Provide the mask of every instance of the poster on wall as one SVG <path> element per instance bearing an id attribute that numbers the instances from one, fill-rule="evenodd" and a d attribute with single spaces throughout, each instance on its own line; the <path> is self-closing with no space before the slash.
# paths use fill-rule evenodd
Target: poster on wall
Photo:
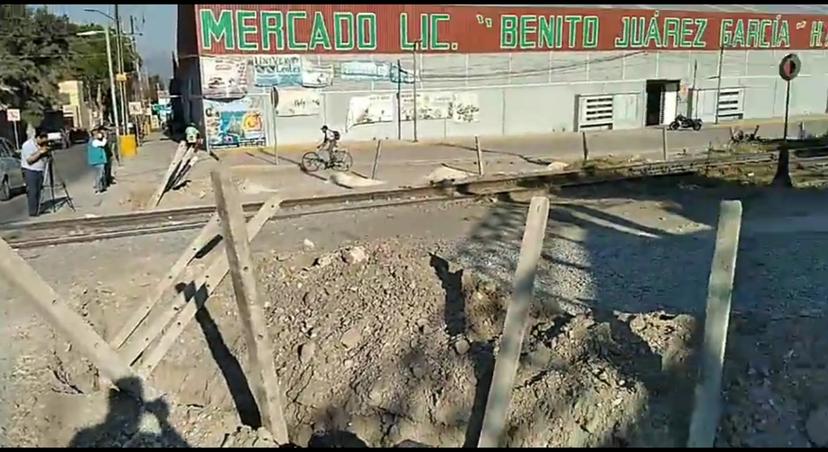
<path id="1" fill-rule="evenodd" d="M 341 63 L 340 70 L 340 75 L 343 80 L 389 80 L 390 76 L 390 64 L 386 62 L 362 61 L 350 61 Z"/>
<path id="2" fill-rule="evenodd" d="M 231 101 L 224 101 L 206 100 L 204 116 L 207 139 L 210 148 L 215 149 L 238 147 L 259 146 L 265 146 L 265 134 L 262 113 L 261 99 L 246 97 L 242 99 Z"/>
<path id="3" fill-rule="evenodd" d="M 229 57 L 204 57 L 201 59 L 202 75 L 202 95 L 208 99 L 235 99 L 243 97 L 247 94 L 248 79 L 247 64 L 246 59 Z"/>
<path id="4" fill-rule="evenodd" d="M 300 57 L 296 55 L 263 55 L 253 57 L 252 62 L 254 74 L 254 84 L 258 87 L 289 86 L 298 86 L 302 84 L 302 61 Z"/>
<path id="5" fill-rule="evenodd" d="M 285 117 L 298 116 L 315 116 L 319 114 L 321 110 L 321 94 L 311 90 L 294 89 L 292 90 L 279 90 L 278 95 L 279 99 L 276 111 L 277 116 Z"/>
<path id="6" fill-rule="evenodd" d="M 453 97 L 452 93 L 448 92 L 421 92 L 417 94 L 417 102 L 418 120 L 448 119 L 450 116 L 450 110 Z M 413 99 L 413 93 L 402 93 L 400 97 L 400 116 L 403 121 L 408 121 L 413 119 L 414 104 Z"/>
<path id="7" fill-rule="evenodd" d="M 302 86 L 308 88 L 323 88 L 331 85 L 334 77 L 334 69 L 332 65 L 322 65 L 311 62 L 305 59 L 302 63 Z"/>
<path id="8" fill-rule="evenodd" d="M 394 118 L 394 106 L 392 93 L 391 94 L 376 95 L 353 97 L 350 100 L 348 113 L 346 121 L 346 130 L 357 125 L 370 124 L 382 122 L 391 122 Z"/>
<path id="9" fill-rule="evenodd" d="M 478 122 L 480 110 L 479 104 L 478 93 L 474 92 L 460 92 L 458 93 L 454 93 L 452 101 L 451 116 L 453 121 L 463 123 Z"/>

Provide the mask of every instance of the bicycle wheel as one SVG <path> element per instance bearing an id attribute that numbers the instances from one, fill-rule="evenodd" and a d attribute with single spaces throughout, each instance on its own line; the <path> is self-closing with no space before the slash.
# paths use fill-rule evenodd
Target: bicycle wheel
<path id="1" fill-rule="evenodd" d="M 309 172 L 314 172 L 319 170 L 323 166 L 324 162 L 320 158 L 316 152 L 307 152 L 302 156 L 301 165 L 303 170 Z"/>
<path id="2" fill-rule="evenodd" d="M 332 168 L 338 171 L 348 171 L 351 167 L 353 162 L 352 157 L 349 152 L 345 151 L 335 151 L 332 155 Z"/>

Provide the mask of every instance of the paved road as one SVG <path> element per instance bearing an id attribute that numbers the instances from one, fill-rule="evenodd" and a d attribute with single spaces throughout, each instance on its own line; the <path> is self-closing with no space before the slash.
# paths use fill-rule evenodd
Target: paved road
<path id="1" fill-rule="evenodd" d="M 55 151 L 54 156 L 56 164 L 55 167 L 67 184 L 70 195 L 72 195 L 72 185 L 77 181 L 91 177 L 91 170 L 86 163 L 85 144 L 77 144 L 67 149 Z M 25 193 L 17 193 L 10 201 L 0 202 L 0 223 L 5 223 L 24 220 L 28 218 Z M 63 195 L 55 191 L 55 197 L 59 198 Z M 47 212 L 44 216 L 48 216 Z"/>

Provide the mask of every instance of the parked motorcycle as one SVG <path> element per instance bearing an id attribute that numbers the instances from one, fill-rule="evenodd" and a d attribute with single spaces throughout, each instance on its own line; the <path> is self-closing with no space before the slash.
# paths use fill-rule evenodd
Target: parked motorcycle
<path id="1" fill-rule="evenodd" d="M 669 124 L 670 130 L 677 130 L 680 128 L 684 129 L 691 128 L 695 131 L 701 130 L 702 126 L 702 120 L 689 118 L 683 115 L 678 115 L 674 121 Z"/>

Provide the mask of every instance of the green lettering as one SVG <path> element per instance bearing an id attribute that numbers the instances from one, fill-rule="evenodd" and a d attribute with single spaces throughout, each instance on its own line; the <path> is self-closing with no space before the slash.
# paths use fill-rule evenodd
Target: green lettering
<path id="1" fill-rule="evenodd" d="M 678 47 L 683 48 L 692 48 L 692 41 L 689 39 L 692 34 L 692 30 L 691 26 L 693 22 L 693 19 L 687 18 L 681 18 L 681 25 L 680 38 L 679 42 Z"/>
<path id="2" fill-rule="evenodd" d="M 598 16 L 585 16 L 583 24 L 583 48 L 588 49 L 593 49 L 598 47 L 599 37 L 599 30 L 600 24 Z"/>
<path id="3" fill-rule="evenodd" d="M 735 28 L 733 33 L 732 46 L 735 47 L 744 47 L 745 43 L 745 36 L 744 21 L 741 19 L 737 19 Z"/>
<path id="4" fill-rule="evenodd" d="M 518 18 L 514 15 L 501 15 L 501 28 L 500 45 L 501 49 L 513 49 L 517 47 L 517 30 Z"/>
<path id="5" fill-rule="evenodd" d="M 576 44 L 577 30 L 577 24 L 582 21 L 582 16 L 568 15 L 570 16 L 565 16 L 565 20 L 568 24 L 569 36 L 568 44 L 569 48 L 575 48 Z"/>
<path id="6" fill-rule="evenodd" d="M 256 32 L 255 26 L 247 24 L 247 20 L 251 19 L 255 20 L 257 12 L 244 10 L 236 10 L 235 13 L 236 18 L 237 34 L 238 49 L 244 51 L 254 51 L 258 50 L 258 44 L 255 42 L 247 42 L 247 36 Z"/>
<path id="7" fill-rule="evenodd" d="M 314 19 L 312 25 L 310 40 L 308 46 L 312 50 L 320 46 L 327 50 L 331 50 L 331 40 L 326 26 L 324 17 L 322 11 L 317 11 L 314 15 Z"/>
<path id="8" fill-rule="evenodd" d="M 664 38 L 663 43 L 665 47 L 670 48 L 680 48 L 680 36 L 679 38 L 681 19 L 669 17 L 664 19 Z M 670 43 L 670 38 L 672 38 L 672 46 Z"/>
<path id="9" fill-rule="evenodd" d="M 304 11 L 288 11 L 286 15 L 288 50 L 307 50 L 307 43 L 297 41 L 295 20 L 300 19 L 306 19 L 308 14 Z"/>
<path id="10" fill-rule="evenodd" d="M 823 31 L 823 21 L 816 21 L 812 23 L 810 38 L 810 47 L 822 47 Z"/>
<path id="11" fill-rule="evenodd" d="M 633 17 L 631 19 L 632 25 L 630 29 L 630 47 L 636 48 L 643 47 L 646 24 L 646 18 L 642 17 Z"/>
<path id="12" fill-rule="evenodd" d="M 360 50 L 364 50 L 368 51 L 377 49 L 377 28 L 376 13 L 359 13 L 356 15 L 357 31 L 357 48 Z"/>
<path id="13" fill-rule="evenodd" d="M 539 16 L 538 19 L 539 30 L 538 45 L 539 48 L 553 48 L 555 41 L 555 35 L 554 31 L 555 23 L 555 17 L 551 16 L 547 17 L 543 16 Z"/>
<path id="14" fill-rule="evenodd" d="M 706 40 L 703 40 L 706 29 L 708 25 L 708 18 L 698 18 L 694 20 L 697 27 L 696 34 L 693 41 L 692 46 L 694 48 L 707 48 Z"/>
<path id="15" fill-rule="evenodd" d="M 556 16 L 556 48 L 561 49 L 563 46 L 563 29 L 564 23 L 563 16 Z"/>
<path id="16" fill-rule="evenodd" d="M 662 40 L 657 16 L 650 17 L 650 19 L 646 37 L 645 40 L 644 47 L 647 48 L 654 42 L 657 49 L 662 47 Z"/>
<path id="17" fill-rule="evenodd" d="M 535 24 L 537 20 L 536 16 L 526 15 L 521 15 L 519 21 L 520 19 L 519 45 L 520 49 L 532 49 L 536 47 L 535 41 L 530 41 L 527 35 L 530 33 L 537 33 L 537 28 Z"/>
<path id="18" fill-rule="evenodd" d="M 224 39 L 224 47 L 229 50 L 235 49 L 235 36 L 233 32 L 233 21 L 232 12 L 227 10 L 220 10 L 218 19 L 214 16 L 213 11 L 208 9 L 203 9 L 200 13 L 202 34 L 201 32 L 202 49 L 208 50 L 212 49 L 214 42 L 219 43 Z"/>
<path id="19" fill-rule="evenodd" d="M 780 21 L 778 42 L 777 46 L 786 48 L 790 46 L 790 42 L 789 25 L 787 20 Z"/>
<path id="20" fill-rule="evenodd" d="M 402 12 L 404 13 L 400 13 L 400 46 L 401 50 L 408 51 L 414 50 L 414 43 L 409 40 L 408 27 L 408 13 Z"/>
<path id="21" fill-rule="evenodd" d="M 755 48 L 759 46 L 760 40 L 759 33 L 760 25 L 760 21 L 757 19 L 749 19 L 748 21 L 746 43 L 747 47 L 751 48 Z"/>
<path id="22" fill-rule="evenodd" d="M 720 38 L 720 47 L 725 48 L 731 45 L 732 39 L 732 32 L 729 30 L 733 23 L 733 19 L 722 19 L 721 23 Z"/>
<path id="23" fill-rule="evenodd" d="M 355 33 L 354 20 L 353 13 L 349 12 L 334 12 L 333 16 L 334 24 L 334 46 L 337 51 L 345 51 L 352 50 L 355 45 L 355 41 L 354 37 Z M 348 40 L 345 42 L 345 32 L 347 31 Z M 402 29 L 402 16 L 406 13 L 401 13 L 401 31 Z M 343 26 L 343 22 L 345 22 L 345 26 Z"/>
<path id="24" fill-rule="evenodd" d="M 420 21 L 420 50 L 424 50 L 428 48 L 429 42 L 429 21 L 428 14 L 421 14 Z"/>
<path id="25" fill-rule="evenodd" d="M 262 45 L 261 43 L 262 50 L 269 50 L 272 48 L 271 41 L 271 36 L 275 37 L 275 48 L 279 50 L 284 50 L 283 17 L 281 11 L 262 11 L 260 14 L 260 22 Z"/>
<path id="26" fill-rule="evenodd" d="M 614 48 L 628 48 L 630 43 L 629 44 L 630 24 L 630 17 L 622 17 L 622 23 L 621 36 L 614 39 Z"/>
<path id="27" fill-rule="evenodd" d="M 436 13 L 431 15 L 431 49 L 436 50 L 450 50 L 450 44 L 443 42 L 439 42 L 438 36 L 439 22 L 450 22 L 451 17 L 449 14 L 441 13 Z"/>
<path id="28" fill-rule="evenodd" d="M 759 45 L 760 48 L 770 48 L 771 44 L 769 38 L 770 32 L 768 29 L 772 26 L 772 21 L 769 19 L 762 19 L 760 22 L 760 30 L 759 34 L 760 38 Z"/>

